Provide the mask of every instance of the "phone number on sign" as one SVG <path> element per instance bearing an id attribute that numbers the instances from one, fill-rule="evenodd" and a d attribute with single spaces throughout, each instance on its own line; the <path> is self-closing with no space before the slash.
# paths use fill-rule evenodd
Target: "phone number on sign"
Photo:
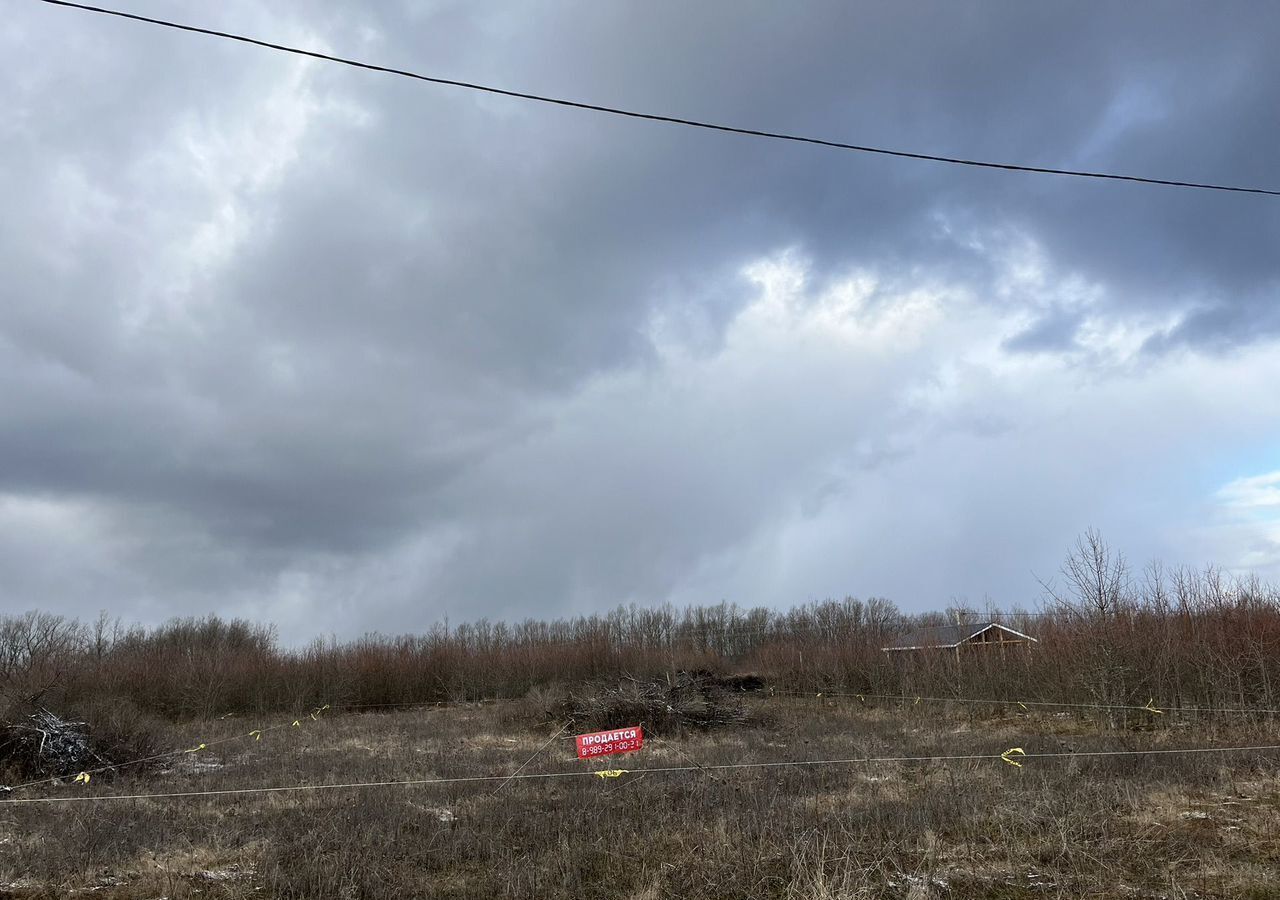
<path id="1" fill-rule="evenodd" d="M 586 757 L 638 750 L 642 747 L 642 742 L 638 739 L 615 741 L 607 744 L 586 746 L 582 750 L 582 757 Z"/>

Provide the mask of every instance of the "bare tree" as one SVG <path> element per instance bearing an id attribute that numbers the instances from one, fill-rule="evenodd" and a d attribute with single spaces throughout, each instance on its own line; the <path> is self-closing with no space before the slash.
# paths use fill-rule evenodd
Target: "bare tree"
<path id="1" fill-rule="evenodd" d="M 1051 588 L 1050 592 L 1054 601 L 1079 613 L 1103 620 L 1114 616 L 1128 600 L 1131 588 L 1131 577 L 1125 557 L 1110 547 L 1096 529 L 1091 528 L 1079 536 L 1060 569 L 1061 575 L 1066 579 L 1069 595 L 1065 597 Z"/>
<path id="2" fill-rule="evenodd" d="M 1120 652 L 1119 612 L 1132 605 L 1132 581 L 1126 558 L 1107 544 L 1098 530 L 1091 528 L 1078 538 L 1059 570 L 1066 586 L 1060 590 L 1051 582 L 1041 582 L 1054 606 L 1088 628 L 1075 650 L 1082 667 L 1084 685 L 1103 705 L 1122 705 L 1130 668 L 1125 665 L 1124 654 Z M 1112 725 L 1118 724 L 1119 716 L 1109 715 Z"/>

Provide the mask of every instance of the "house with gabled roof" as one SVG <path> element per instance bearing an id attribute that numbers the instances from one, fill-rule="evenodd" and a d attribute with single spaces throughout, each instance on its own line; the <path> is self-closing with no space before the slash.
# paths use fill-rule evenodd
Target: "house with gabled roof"
<path id="1" fill-rule="evenodd" d="M 998 623 L 987 622 L 983 623 L 930 626 L 917 629 L 901 636 L 881 650 L 891 653 L 942 650 L 951 650 L 958 656 L 962 649 L 987 649 L 1028 648 L 1039 641 L 1033 637 Z"/>

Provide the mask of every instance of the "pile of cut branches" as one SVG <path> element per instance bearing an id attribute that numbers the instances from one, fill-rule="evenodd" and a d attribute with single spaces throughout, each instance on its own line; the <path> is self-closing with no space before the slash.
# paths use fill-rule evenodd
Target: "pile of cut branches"
<path id="1" fill-rule="evenodd" d="M 742 691 L 730 691 L 716 679 L 702 674 L 681 673 L 664 679 L 653 680 L 624 679 L 618 684 L 596 684 L 566 695 L 555 706 L 553 713 L 563 720 L 572 720 L 574 727 L 583 730 L 614 727 L 623 724 L 643 723 L 646 730 L 658 734 L 669 734 L 690 729 L 706 730 L 715 728 L 742 727 L 757 723 L 740 699 Z"/>
<path id="2" fill-rule="evenodd" d="M 26 778 L 66 777 L 89 769 L 108 765 L 109 761 L 95 750 L 85 722 L 64 719 L 44 707 L 39 706 L 28 715 L 9 718 L 0 724 L 0 765 Z"/>

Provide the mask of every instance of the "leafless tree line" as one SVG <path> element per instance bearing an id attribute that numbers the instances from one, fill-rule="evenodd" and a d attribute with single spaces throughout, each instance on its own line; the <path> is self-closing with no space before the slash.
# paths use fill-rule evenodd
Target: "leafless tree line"
<path id="1" fill-rule="evenodd" d="M 1046 581 L 1037 611 L 1000 614 L 997 620 L 1040 639 L 1031 651 L 884 653 L 881 648 L 910 627 L 961 620 L 986 620 L 992 613 L 957 607 L 927 615 L 906 615 L 886 599 L 846 599 L 777 610 L 721 604 L 683 608 L 628 606 L 600 615 L 512 623 L 481 621 L 402 636 L 369 635 L 347 643 L 321 639 L 301 648 L 282 647 L 272 627 L 214 617 L 175 620 L 155 628 L 126 627 L 104 616 L 89 624 L 38 612 L 0 618 L 0 684 L 6 701 L 73 709 L 109 698 L 155 716 L 181 718 L 300 709 L 321 705 L 400 704 L 522 696 L 534 688 L 613 678 L 698 670 L 760 674 L 774 690 L 1076 701 L 1123 705 L 1154 699 L 1168 707 L 1280 708 L 1280 590 L 1253 577 L 1235 577 L 1216 569 L 1171 571 L 1154 562 L 1137 572 L 1094 531 L 1081 537 L 1054 579 Z"/>

